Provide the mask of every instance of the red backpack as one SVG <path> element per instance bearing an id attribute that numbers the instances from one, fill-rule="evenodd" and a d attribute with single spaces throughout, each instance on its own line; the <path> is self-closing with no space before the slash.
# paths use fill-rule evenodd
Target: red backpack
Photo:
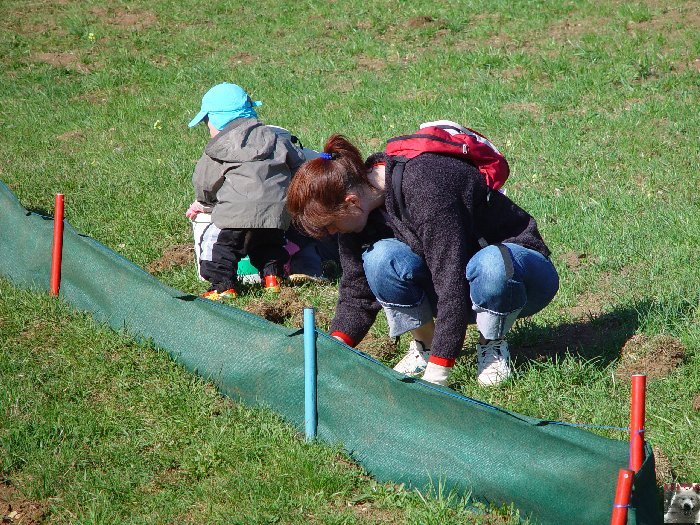
<path id="1" fill-rule="evenodd" d="M 406 215 L 404 201 L 401 186 L 403 172 L 406 162 L 423 153 L 433 153 L 453 156 L 461 158 L 473 165 L 484 175 L 487 185 L 495 191 L 502 187 L 509 175 L 509 166 L 507 160 L 487 138 L 475 131 L 461 126 L 453 121 L 440 120 L 440 121 L 424 123 L 415 134 L 399 136 L 388 140 L 385 150 L 386 155 L 393 156 L 396 163 L 392 173 L 392 183 L 401 214 Z"/>
<path id="2" fill-rule="evenodd" d="M 499 151 L 486 137 L 471 129 L 465 128 L 454 122 L 443 120 L 421 124 L 419 131 L 414 134 L 395 137 L 388 140 L 385 151 L 389 156 L 404 157 L 407 161 L 423 153 L 435 153 L 456 156 L 464 159 L 476 167 L 484 176 L 489 187 L 496 190 L 502 187 L 509 175 L 509 167 L 505 158 Z"/>

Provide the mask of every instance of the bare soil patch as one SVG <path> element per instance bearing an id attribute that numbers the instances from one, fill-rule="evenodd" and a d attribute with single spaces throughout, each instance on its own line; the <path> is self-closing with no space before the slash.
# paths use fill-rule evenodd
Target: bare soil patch
<path id="1" fill-rule="evenodd" d="M 104 7 L 94 7 L 89 12 L 94 15 L 106 24 L 114 27 L 139 31 L 152 26 L 156 24 L 158 20 L 156 15 L 152 11 L 144 10 L 131 10 L 121 9 L 112 11 Z"/>
<path id="2" fill-rule="evenodd" d="M 692 405 L 693 410 L 698 411 L 700 411 L 700 393 L 696 395 L 695 396 L 693 400 Z"/>
<path id="3" fill-rule="evenodd" d="M 667 376 L 681 364 L 685 355 L 685 347 L 676 339 L 667 335 L 659 335 L 650 337 L 643 334 L 638 334 L 629 339 L 622 349 L 621 356 L 615 372 L 616 377 L 622 380 L 628 380 L 631 375 L 638 374 L 645 374 L 648 379 L 659 379 Z"/>
<path id="4" fill-rule="evenodd" d="M 383 59 L 377 58 L 368 57 L 364 55 L 359 55 L 356 60 L 358 70 L 375 71 L 381 71 L 385 68 L 386 64 Z"/>
<path id="5" fill-rule="evenodd" d="M 657 446 L 653 446 L 653 451 L 655 462 L 656 482 L 658 486 L 663 486 L 663 484 L 675 481 L 676 475 L 671 466 L 670 460 L 668 458 Z"/>
<path id="6" fill-rule="evenodd" d="M 563 42 L 580 39 L 581 36 L 591 33 L 600 33 L 601 29 L 606 27 L 608 20 L 595 17 L 578 19 L 574 21 L 569 20 L 557 21 L 545 29 L 545 36 L 557 42 Z"/>
<path id="7" fill-rule="evenodd" d="M 447 25 L 447 21 L 443 19 L 437 19 L 431 16 L 417 16 L 409 19 L 407 23 L 408 27 L 413 28 L 419 28 L 427 26 L 445 27 Z"/>
<path id="8" fill-rule="evenodd" d="M 392 356 L 396 354 L 398 348 L 397 343 L 392 339 L 388 337 L 382 337 L 374 335 L 370 332 L 365 337 L 357 346 L 358 350 L 370 355 L 375 358 L 381 360 L 389 360 Z"/>
<path id="9" fill-rule="evenodd" d="M 230 62 L 235 65 L 246 64 L 250 64 L 258 61 L 258 57 L 250 53 L 245 52 L 241 52 L 234 55 L 230 58 Z"/>
<path id="10" fill-rule="evenodd" d="M 560 256 L 561 261 L 572 271 L 577 271 L 592 261 L 589 258 L 588 254 L 574 251 L 570 251 Z"/>
<path id="11" fill-rule="evenodd" d="M 308 306 L 307 302 L 301 299 L 295 289 L 287 286 L 282 286 L 279 296 L 273 300 L 262 298 L 253 300 L 249 303 L 241 308 L 253 314 L 266 319 L 277 324 L 281 324 L 289 323 L 295 326 L 303 326 L 303 309 Z M 319 326 L 328 326 L 330 320 L 324 312 L 316 311 L 316 324 Z"/>
<path id="12" fill-rule="evenodd" d="M 12 524 L 33 525 L 43 523 L 46 511 L 43 503 L 30 500 L 26 498 L 10 483 L 4 480 L 0 480 L 0 515 L 2 516 L 0 523 L 5 524 Z"/>
<path id="13" fill-rule="evenodd" d="M 79 55 L 73 52 L 47 52 L 43 53 L 35 53 L 29 56 L 30 61 L 35 62 L 40 62 L 48 64 L 54 67 L 70 70 L 85 74 L 89 73 L 91 69 L 90 67 L 82 62 Z"/>
<path id="14" fill-rule="evenodd" d="M 160 258 L 153 261 L 146 266 L 146 270 L 151 273 L 161 272 L 168 269 L 189 265 L 194 261 L 194 249 L 193 245 L 188 243 L 189 244 L 180 244 L 169 247 Z"/>
<path id="15" fill-rule="evenodd" d="M 77 130 L 72 130 L 74 131 L 69 131 L 55 137 L 61 141 L 66 141 L 81 140 L 85 138 L 84 132 Z"/>

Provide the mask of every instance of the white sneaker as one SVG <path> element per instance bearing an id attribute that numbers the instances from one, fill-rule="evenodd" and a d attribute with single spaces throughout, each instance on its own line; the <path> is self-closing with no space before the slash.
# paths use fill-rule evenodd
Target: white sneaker
<path id="1" fill-rule="evenodd" d="M 394 368 L 394 370 L 400 373 L 411 376 L 417 376 L 424 372 L 430 356 L 430 349 L 426 349 L 423 343 L 414 339 L 410 344 L 408 352 Z"/>
<path id="2" fill-rule="evenodd" d="M 477 361 L 478 369 L 477 374 L 477 379 L 480 385 L 485 386 L 491 386 L 496 385 L 506 380 L 511 374 L 511 370 L 509 362 L 510 356 L 507 342 L 503 339 L 489 341 L 486 345 L 477 344 Z"/>

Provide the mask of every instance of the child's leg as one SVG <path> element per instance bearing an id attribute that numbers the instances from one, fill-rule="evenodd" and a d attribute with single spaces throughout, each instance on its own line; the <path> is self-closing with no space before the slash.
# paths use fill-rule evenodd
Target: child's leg
<path id="1" fill-rule="evenodd" d="M 289 258 L 288 252 L 284 249 L 285 239 L 284 230 L 268 228 L 269 229 L 251 229 L 247 230 L 244 246 L 244 253 L 249 256 L 251 264 L 261 272 L 262 276 L 276 276 L 281 277 L 284 273 L 284 266 Z"/>
<path id="2" fill-rule="evenodd" d="M 292 225 L 286 232 L 286 238 L 298 246 L 299 251 L 291 255 L 291 259 L 289 264 L 290 270 L 290 274 L 297 274 L 315 277 L 323 277 L 321 256 L 318 249 L 319 241 L 298 230 Z"/>
<path id="3" fill-rule="evenodd" d="M 211 283 L 211 289 L 221 292 L 233 288 L 236 281 L 237 268 L 244 241 L 244 231 L 235 229 L 219 229 L 212 223 L 207 229 L 202 237 L 200 256 L 200 274 Z"/>

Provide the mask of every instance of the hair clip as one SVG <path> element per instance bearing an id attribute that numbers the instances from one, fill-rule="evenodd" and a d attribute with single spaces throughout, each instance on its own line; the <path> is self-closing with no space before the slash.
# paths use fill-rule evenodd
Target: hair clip
<path id="1" fill-rule="evenodd" d="M 319 155 L 319 157 L 324 159 L 326 160 L 330 160 L 334 159 L 334 154 L 329 153 L 325 152 L 321 152 Z"/>

